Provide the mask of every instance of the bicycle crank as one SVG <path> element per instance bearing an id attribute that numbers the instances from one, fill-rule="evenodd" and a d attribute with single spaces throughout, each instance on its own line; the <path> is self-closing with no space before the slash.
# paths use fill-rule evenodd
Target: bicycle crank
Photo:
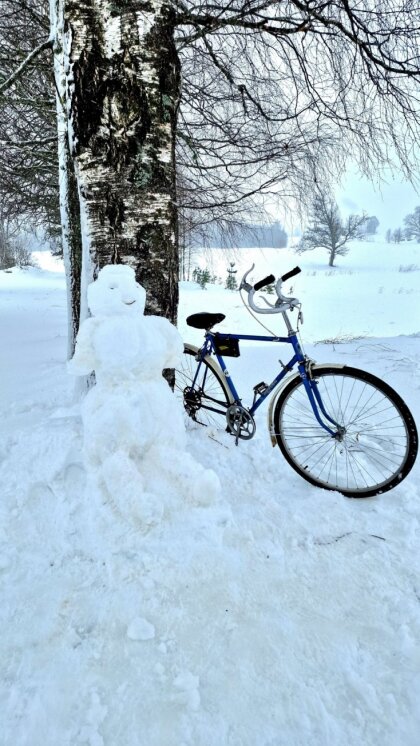
<path id="1" fill-rule="evenodd" d="M 256 428 L 255 422 L 252 416 L 247 409 L 238 404 L 234 404 L 229 406 L 226 413 L 227 426 L 230 433 L 235 436 L 235 444 L 238 445 L 238 440 L 243 439 L 247 440 L 252 438 L 255 434 Z"/>

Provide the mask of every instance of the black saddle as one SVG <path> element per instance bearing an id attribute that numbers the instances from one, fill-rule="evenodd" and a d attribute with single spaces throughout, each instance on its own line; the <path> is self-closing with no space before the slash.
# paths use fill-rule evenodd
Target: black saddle
<path id="1" fill-rule="evenodd" d="M 225 319 L 225 315 L 220 313 L 214 313 L 202 312 L 191 315 L 186 319 L 187 325 L 199 329 L 205 329 L 207 330 L 211 328 L 216 324 L 221 322 Z"/>

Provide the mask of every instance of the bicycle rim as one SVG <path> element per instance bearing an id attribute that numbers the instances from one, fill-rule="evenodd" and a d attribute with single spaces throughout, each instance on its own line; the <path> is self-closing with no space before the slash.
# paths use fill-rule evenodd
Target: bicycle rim
<path id="1" fill-rule="evenodd" d="M 226 412 L 231 400 L 223 380 L 214 369 L 203 360 L 194 388 L 193 395 L 189 401 L 185 391 L 192 386 L 198 365 L 194 351 L 185 348 L 181 366 L 176 369 L 176 375 L 175 392 L 182 398 L 185 410 L 191 419 L 201 425 L 222 429 L 226 429 Z M 193 399 L 194 405 L 190 406 Z"/>
<path id="2" fill-rule="evenodd" d="M 413 466 L 417 452 L 417 431 L 412 415 L 403 401 L 393 389 L 376 377 L 366 372 L 347 367 L 340 369 L 319 367 L 314 376 L 321 399 L 327 412 L 345 431 L 341 439 L 332 438 L 317 422 L 301 379 L 293 379 L 281 394 L 276 405 L 274 415 L 275 432 L 278 444 L 283 454 L 294 469 L 308 481 L 317 486 L 338 491 L 351 497 L 368 497 L 390 489 L 402 481 Z"/>

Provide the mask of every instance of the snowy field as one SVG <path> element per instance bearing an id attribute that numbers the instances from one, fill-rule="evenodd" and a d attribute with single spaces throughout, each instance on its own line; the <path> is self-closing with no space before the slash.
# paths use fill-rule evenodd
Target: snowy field
<path id="1" fill-rule="evenodd" d="M 226 433 L 188 427 L 188 449 L 194 458 L 220 475 L 221 497 L 201 506 L 182 503 L 150 530 L 85 492 L 80 406 L 74 395 L 74 380 L 66 372 L 66 301 L 63 269 L 45 253 L 38 253 L 39 268 L 0 272 L 1 354 L 0 526 L 1 638 L 0 745 L 9 746 L 361 746 L 418 746 L 420 730 L 420 463 L 400 486 L 376 499 L 352 500 L 313 487 L 302 480 L 270 445 L 264 412 L 258 412 L 256 438 L 237 447 Z M 299 264 L 304 272 L 285 286 L 303 301 L 302 337 L 306 352 L 320 362 L 345 362 L 372 371 L 396 388 L 420 423 L 420 246 L 413 244 L 388 245 L 378 241 L 358 244 L 331 271 L 322 252 L 297 256 L 288 250 L 242 250 L 233 257 L 217 250 L 196 260 L 225 279 L 228 262 L 235 260 L 239 276 L 255 261 L 254 282 L 272 271 L 277 276 Z M 185 326 L 185 315 L 199 311 L 221 311 L 227 315 L 219 330 L 263 333 L 242 305 L 238 294 L 212 284 L 204 291 L 192 283 L 182 283 L 179 327 L 184 339 L 197 344 L 201 334 Z M 263 345 L 242 344 L 241 357 L 228 365 L 246 404 L 253 384 L 275 376 L 279 351 Z"/>

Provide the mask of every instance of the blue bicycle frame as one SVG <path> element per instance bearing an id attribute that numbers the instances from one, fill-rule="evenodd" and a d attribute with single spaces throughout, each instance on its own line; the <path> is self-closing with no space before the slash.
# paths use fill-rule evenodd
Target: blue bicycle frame
<path id="1" fill-rule="evenodd" d="M 292 344 L 294 355 L 264 391 L 259 396 L 255 394 L 255 399 L 248 411 L 252 415 L 289 372 L 297 365 L 303 383 L 316 419 L 321 426 L 333 437 L 337 437 L 337 430 L 333 430 L 322 420 L 320 412 L 336 428 L 341 429 L 339 424 L 329 416 L 325 409 L 316 383 L 308 373 L 307 360 L 303 353 L 296 334 L 291 334 L 286 337 L 260 336 L 217 333 L 217 341 L 221 342 L 233 339 L 238 340 L 283 343 Z M 207 355 L 213 353 L 217 359 L 235 403 L 240 403 L 241 400 L 229 373 L 222 355 L 218 353 L 215 343 L 215 333 L 208 331 L 205 335 L 205 341 L 198 353 L 197 357 L 199 364 L 191 387 L 194 388 L 202 362 Z"/>

